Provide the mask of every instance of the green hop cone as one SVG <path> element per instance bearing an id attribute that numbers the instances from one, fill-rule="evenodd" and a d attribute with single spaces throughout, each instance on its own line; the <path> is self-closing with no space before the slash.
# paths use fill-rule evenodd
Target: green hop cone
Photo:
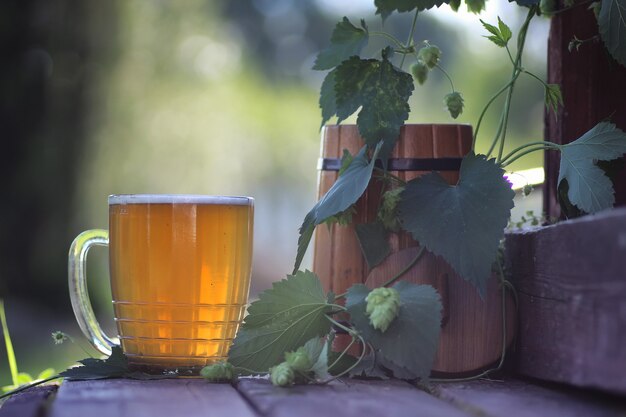
<path id="1" fill-rule="evenodd" d="M 370 317 L 370 322 L 374 328 L 379 330 L 384 333 L 388 328 L 389 326 L 398 315 L 400 304 L 399 292 L 393 288 L 379 287 L 370 292 L 366 298 L 366 314 Z"/>
<path id="2" fill-rule="evenodd" d="M 234 370 L 233 365 L 227 362 L 219 362 L 214 364 L 206 366 L 200 371 L 200 375 L 204 378 L 208 380 L 213 382 L 222 381 L 232 381 L 234 376 Z"/>
<path id="3" fill-rule="evenodd" d="M 457 12 L 461 4 L 461 0 L 451 0 L 449 4 L 450 8 L 454 11 Z"/>
<path id="4" fill-rule="evenodd" d="M 411 72 L 413 76 L 417 81 L 420 85 L 423 85 L 426 80 L 427 80 L 429 69 L 422 61 L 416 61 L 411 67 Z"/>
<path id="5" fill-rule="evenodd" d="M 444 103 L 452 118 L 456 119 L 463 111 L 464 101 L 460 93 L 455 91 L 446 95 L 444 98 Z"/>
<path id="6" fill-rule="evenodd" d="M 523 187 L 522 192 L 523 196 L 526 197 L 530 195 L 533 190 L 533 188 L 531 185 L 527 184 Z"/>
<path id="7" fill-rule="evenodd" d="M 397 205 L 401 199 L 401 194 L 404 190 L 404 187 L 399 187 L 384 193 L 382 197 L 382 203 L 378 212 L 378 218 L 383 224 L 388 231 L 396 232 L 400 230 L 400 224 L 397 215 Z"/>
<path id="8" fill-rule="evenodd" d="M 270 378 L 272 385 L 284 387 L 293 384 L 295 378 L 295 374 L 293 369 L 290 364 L 286 362 L 283 362 L 275 366 L 270 369 Z"/>
<path id="9" fill-rule="evenodd" d="M 432 69 L 437 65 L 439 60 L 441 56 L 441 50 L 437 46 L 428 44 L 422 48 L 418 52 L 418 59 L 424 63 L 428 68 Z"/>
<path id="10" fill-rule="evenodd" d="M 303 372 L 309 371 L 313 366 L 312 360 L 308 355 L 303 346 L 293 352 L 289 352 L 285 353 L 285 360 L 294 371 Z"/>

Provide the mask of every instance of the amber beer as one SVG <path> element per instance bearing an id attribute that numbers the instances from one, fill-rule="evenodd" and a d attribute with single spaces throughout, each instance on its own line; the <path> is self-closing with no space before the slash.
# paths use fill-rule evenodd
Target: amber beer
<path id="1" fill-rule="evenodd" d="M 115 317 L 121 345 L 131 364 L 162 369 L 196 367 L 227 358 L 229 348 L 244 314 L 249 289 L 252 251 L 253 199 L 245 197 L 181 196 L 161 195 L 116 195 L 109 197 L 109 242 L 111 287 Z"/>

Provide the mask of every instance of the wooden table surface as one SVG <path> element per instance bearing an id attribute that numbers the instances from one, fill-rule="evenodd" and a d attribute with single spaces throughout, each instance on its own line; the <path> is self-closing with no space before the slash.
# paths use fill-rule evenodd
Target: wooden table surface
<path id="1" fill-rule="evenodd" d="M 412 416 L 435 417 L 483 417 L 578 416 L 583 417 L 626 416 L 626 399 L 561 387 L 547 386 L 517 379 L 485 380 L 461 383 L 433 384 L 429 393 L 405 382 L 396 380 L 383 381 L 343 380 L 320 386 L 299 386 L 285 389 L 274 387 L 265 379 L 245 378 L 234 384 L 211 384 L 199 379 L 139 381 L 122 379 L 64 382 L 60 387 L 54 386 L 38 387 L 13 396 L 0 407 L 0 417 L 191 417 L 228 417 L 287 416 L 406 417 Z"/>

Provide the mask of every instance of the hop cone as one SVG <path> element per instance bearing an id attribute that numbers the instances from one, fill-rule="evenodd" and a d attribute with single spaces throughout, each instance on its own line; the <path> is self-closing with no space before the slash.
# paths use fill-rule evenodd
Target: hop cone
<path id="1" fill-rule="evenodd" d="M 452 118 L 456 119 L 463 111 L 464 101 L 460 93 L 455 91 L 446 95 L 444 98 L 444 103 Z"/>
<path id="2" fill-rule="evenodd" d="M 418 50 L 418 58 L 429 68 L 434 68 L 437 64 L 440 58 L 441 54 L 441 50 L 437 46 L 433 45 L 428 45 Z"/>
<path id="3" fill-rule="evenodd" d="M 420 85 L 423 85 L 426 80 L 427 80 L 429 69 L 423 62 L 420 61 L 416 61 L 411 67 L 411 72 L 413 76 L 417 81 Z"/>
<path id="4" fill-rule="evenodd" d="M 370 322 L 374 328 L 379 330 L 384 333 L 397 316 L 399 311 L 400 303 L 399 293 L 396 289 L 381 287 L 382 288 L 377 288 L 370 292 L 366 298 L 367 305 L 366 308 L 366 314 L 370 317 Z"/>
<path id="5" fill-rule="evenodd" d="M 206 379 L 213 382 L 220 381 L 232 381 L 234 374 L 234 370 L 232 364 L 225 362 L 219 362 L 214 364 L 206 366 L 200 371 L 200 375 Z"/>
<path id="6" fill-rule="evenodd" d="M 404 190 L 404 187 L 399 187 L 384 193 L 382 197 L 382 202 L 378 214 L 378 219 L 382 222 L 386 229 L 395 232 L 400 231 L 400 225 L 397 216 L 397 205 L 401 198 L 401 194 Z"/>
<path id="7" fill-rule="evenodd" d="M 285 353 L 285 358 L 286 362 L 294 371 L 305 372 L 310 370 L 313 365 L 312 361 L 305 350 L 303 346 L 293 352 L 289 352 Z"/>
<path id="8" fill-rule="evenodd" d="M 270 369 L 270 378 L 272 385 L 284 387 L 293 384 L 295 379 L 295 375 L 294 371 L 287 361 L 275 366 Z"/>

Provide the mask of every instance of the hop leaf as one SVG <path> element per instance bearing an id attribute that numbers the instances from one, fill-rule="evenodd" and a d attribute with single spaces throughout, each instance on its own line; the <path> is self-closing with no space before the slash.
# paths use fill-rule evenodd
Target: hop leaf
<path id="1" fill-rule="evenodd" d="M 382 197 L 382 203 L 378 212 L 378 219 L 382 222 L 386 229 L 396 233 L 400 229 L 400 224 L 398 220 L 396 210 L 398 203 L 401 199 L 401 194 L 404 190 L 404 187 L 399 187 L 384 193 Z"/>
<path id="2" fill-rule="evenodd" d="M 270 378 L 272 385 L 284 387 L 293 384 L 295 380 L 295 374 L 290 364 L 286 362 L 283 362 L 275 366 L 270 369 Z"/>
<path id="3" fill-rule="evenodd" d="M 200 371 L 200 375 L 204 378 L 212 382 L 225 381 L 229 381 L 233 380 L 234 374 L 234 369 L 233 365 L 227 362 L 219 362 L 214 364 L 206 366 Z"/>
<path id="4" fill-rule="evenodd" d="M 432 69 L 437 65 L 439 60 L 441 56 L 441 50 L 435 45 L 428 44 L 424 47 L 418 51 L 418 59 L 422 61 L 427 67 Z"/>
<path id="5" fill-rule="evenodd" d="M 372 326 L 384 333 L 392 322 L 397 317 L 400 305 L 400 299 L 398 291 L 394 288 L 390 288 L 380 287 L 382 288 L 377 288 L 368 294 L 365 300 L 367 302 L 366 309 L 366 315 L 368 315 Z"/>
<path id="6" fill-rule="evenodd" d="M 556 118 L 558 115 L 558 110 L 560 106 L 563 106 L 563 99 L 559 84 L 547 84 L 545 88 L 545 106 L 550 110 L 552 110 Z"/>
<path id="7" fill-rule="evenodd" d="M 485 6 L 486 0 L 465 0 L 468 10 L 469 11 L 476 14 L 482 13 L 480 12 L 485 9 Z"/>
<path id="8" fill-rule="evenodd" d="M 455 91 L 446 95 L 444 98 L 444 103 L 452 118 L 456 119 L 463 111 L 464 101 L 460 93 Z"/>
<path id="9" fill-rule="evenodd" d="M 506 47 L 508 43 L 512 36 L 512 33 L 509 27 L 498 17 L 498 27 L 492 25 L 485 22 L 481 19 L 480 21 L 485 29 L 493 35 L 491 36 L 485 36 L 495 44 L 500 47 Z"/>
<path id="10" fill-rule="evenodd" d="M 352 205 L 347 209 L 330 217 L 322 222 L 329 226 L 336 223 L 342 226 L 346 226 L 352 223 L 353 216 L 356 212 L 356 208 Z"/>
<path id="11" fill-rule="evenodd" d="M 295 371 L 304 372 L 309 371 L 313 365 L 312 359 L 309 356 L 303 345 L 294 352 L 289 352 L 285 353 L 285 360 L 288 365 Z"/>
<path id="12" fill-rule="evenodd" d="M 421 86 L 427 80 L 429 69 L 421 60 L 419 60 L 411 66 L 411 72 L 414 78 Z"/>

